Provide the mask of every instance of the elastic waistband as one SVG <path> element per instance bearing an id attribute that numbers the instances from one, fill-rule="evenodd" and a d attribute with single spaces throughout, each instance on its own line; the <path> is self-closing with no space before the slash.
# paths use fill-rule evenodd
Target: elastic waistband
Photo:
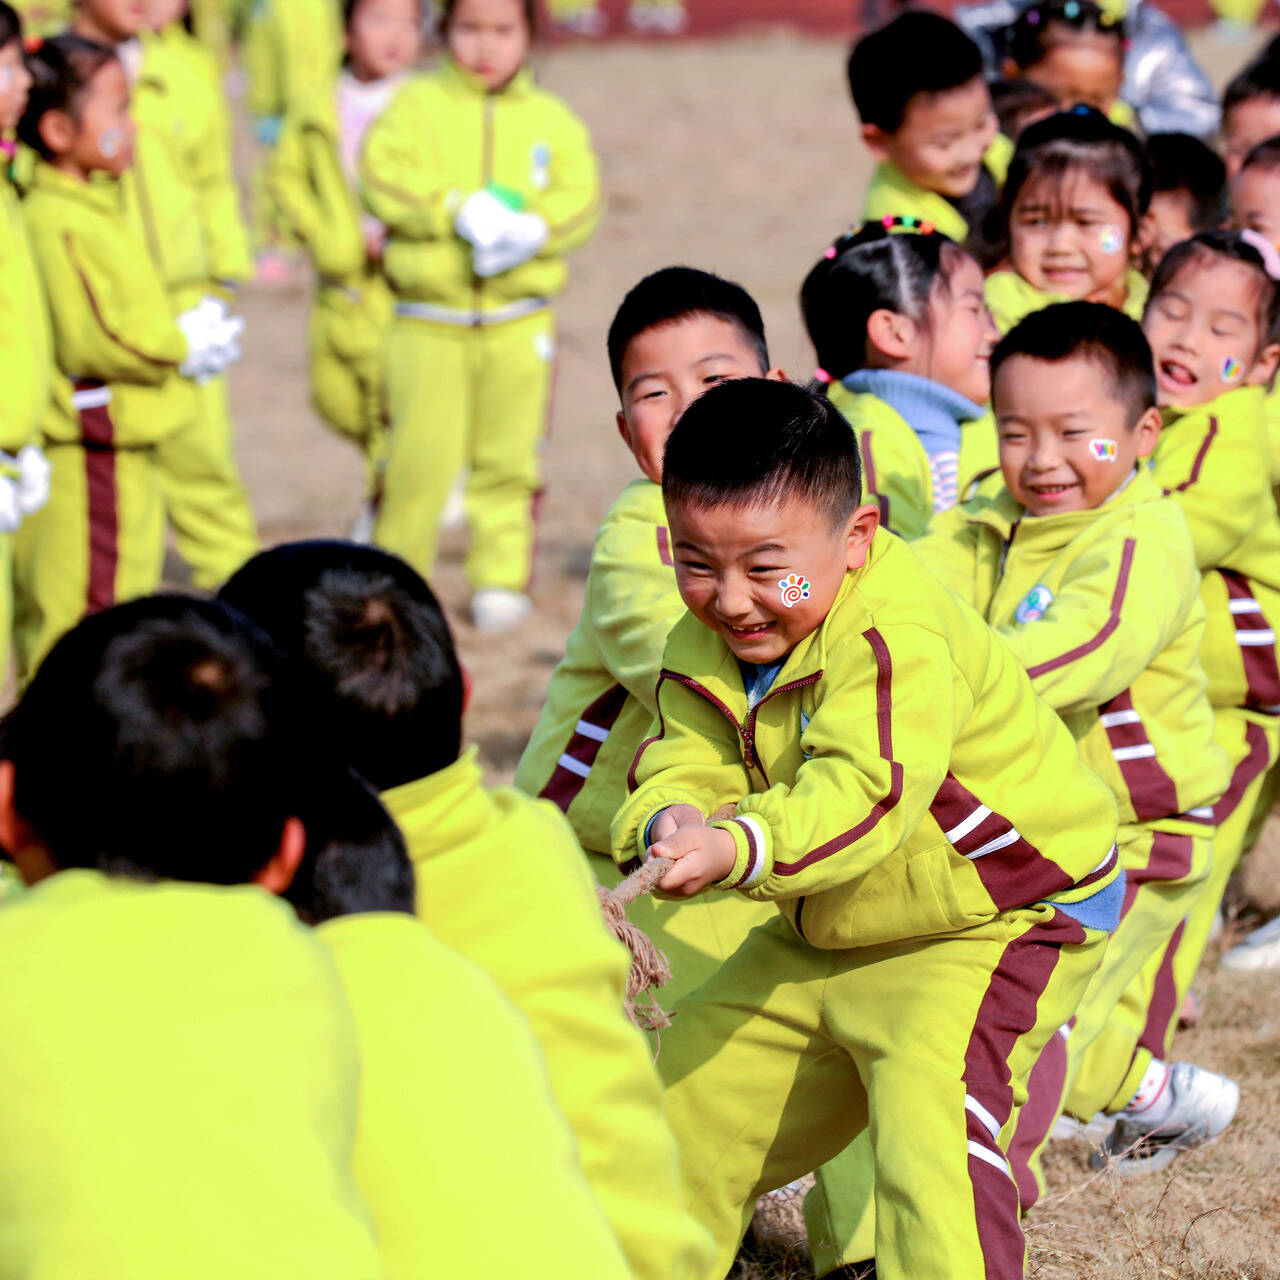
<path id="1" fill-rule="evenodd" d="M 549 306 L 550 299 L 543 297 L 534 297 L 516 301 L 505 306 L 485 311 L 449 308 L 435 304 L 403 300 L 396 303 L 395 311 L 398 316 L 464 327 L 483 327 L 506 322 L 531 315 Z"/>

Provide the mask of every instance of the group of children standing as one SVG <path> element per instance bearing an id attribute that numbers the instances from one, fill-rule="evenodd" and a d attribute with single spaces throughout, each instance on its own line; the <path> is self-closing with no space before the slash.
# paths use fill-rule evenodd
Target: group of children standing
<path id="1" fill-rule="evenodd" d="M 167 441 L 218 436 L 208 389 L 236 354 L 240 328 L 194 266 L 149 269 L 128 210 L 148 205 L 133 155 L 180 153 L 145 116 L 123 0 L 82 0 L 77 30 L 18 56 L 0 26 L 0 82 L 30 161 L 5 276 L 52 325 L 20 336 L 46 356 L 6 438 L 17 598 L 50 610 L 0 746 L 0 843 L 21 876 L 0 911 L 8 1105 L 0 1106 L 0 1270 L 11 1275 L 416 1277 L 448 1273 L 722 1280 L 761 1194 L 818 1171 L 805 1211 L 817 1275 L 1015 1279 L 1025 1272 L 1022 1218 L 1041 1194 L 1040 1156 L 1052 1135 L 1089 1134 L 1101 1163 L 1152 1171 L 1225 1130 L 1240 1103 L 1234 1080 L 1171 1056 L 1171 1039 L 1280 752 L 1280 526 L 1273 384 L 1280 361 L 1280 253 L 1268 183 L 1280 178 L 1280 60 L 1267 53 L 1234 81 L 1224 104 L 1225 167 L 1194 137 L 1141 138 L 1119 97 L 1124 24 L 1085 0 L 1044 0 L 1020 16 L 1001 126 L 974 42 L 942 16 L 908 11 L 856 44 L 849 84 L 876 167 L 860 225 L 824 250 L 799 289 L 817 368 L 805 387 L 772 366 L 759 309 L 743 287 L 691 266 L 654 271 L 623 298 L 606 338 L 620 434 L 641 472 L 607 513 L 594 546 L 584 605 L 511 788 L 487 789 L 462 737 L 466 682 L 427 576 L 447 492 L 465 469 L 475 619 L 497 630 L 526 616 L 532 513 L 564 252 L 591 233 L 599 207 L 597 168 L 583 126 L 523 70 L 534 14 L 521 0 L 457 0 L 443 8 L 444 67 L 412 76 L 423 28 L 415 0 L 348 0 L 345 67 L 283 119 L 266 172 L 274 211 L 317 263 L 311 373 L 316 406 L 366 452 L 379 547 L 302 542 L 240 560 L 213 601 L 155 595 Z M 627 963 L 601 922 L 594 891 L 656 856 L 671 863 L 631 916 L 670 957 L 673 1018 L 656 1055 L 622 1015 Z M 61 545 L 83 556 L 76 608 L 25 586 Z M 1266 926 L 1224 957 L 1238 969 L 1280 966 L 1280 944 Z M 82 514 L 109 493 L 121 535 L 109 557 Z"/>

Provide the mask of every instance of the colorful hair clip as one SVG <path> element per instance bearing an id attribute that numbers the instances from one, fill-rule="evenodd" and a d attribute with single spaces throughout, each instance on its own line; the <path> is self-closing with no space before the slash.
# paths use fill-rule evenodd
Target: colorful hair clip
<path id="1" fill-rule="evenodd" d="M 1063 15 L 1068 21 L 1073 21 L 1079 17 L 1081 12 L 1080 5 L 1077 0 L 1067 0 L 1063 7 Z"/>
<path id="2" fill-rule="evenodd" d="M 1253 229 L 1246 229 L 1239 232 L 1242 241 L 1254 249 L 1262 259 L 1264 269 L 1271 280 L 1280 282 L 1280 253 L 1273 244 L 1262 235 Z"/>
<path id="3" fill-rule="evenodd" d="M 886 231 L 891 231 L 897 229 L 916 232 L 925 235 L 933 235 L 936 231 L 935 224 L 931 221 L 910 215 L 886 215 L 879 221 Z"/>
<path id="4" fill-rule="evenodd" d="M 814 370 L 813 380 L 825 386 L 834 383 L 834 378 L 824 369 L 819 367 Z"/>
<path id="5" fill-rule="evenodd" d="M 823 259 L 829 261 L 835 259 L 837 256 L 837 248 L 833 245 L 824 250 Z"/>
<path id="6" fill-rule="evenodd" d="M 24 51 L 28 54 L 37 54 L 43 47 L 45 41 L 43 36 L 37 34 L 33 34 L 26 37 L 23 42 Z"/>

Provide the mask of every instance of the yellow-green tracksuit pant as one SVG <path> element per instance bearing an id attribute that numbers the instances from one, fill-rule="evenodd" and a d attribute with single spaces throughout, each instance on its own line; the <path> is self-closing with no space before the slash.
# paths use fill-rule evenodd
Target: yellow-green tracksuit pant
<path id="1" fill-rule="evenodd" d="M 1239 862 L 1249 822 L 1268 769 L 1280 746 L 1280 727 L 1272 717 L 1249 711 L 1228 709 L 1215 711 L 1214 739 L 1224 748 L 1233 768 L 1226 794 L 1213 806 L 1213 850 L 1209 875 L 1198 885 L 1187 914 L 1165 946 L 1158 949 L 1129 984 L 1104 1029 L 1086 1051 L 1065 1109 L 1085 1121 L 1101 1110 L 1115 1112 L 1123 1109 L 1133 1096 L 1153 1058 L 1166 1058 L 1183 1001 L 1199 968 L 1228 879 Z"/>
<path id="2" fill-rule="evenodd" d="M 388 402 L 391 425 L 381 503 L 374 533 L 374 542 L 403 558 L 429 579 L 435 564 L 439 520 L 454 482 L 465 466 L 470 471 L 465 500 L 470 539 L 465 571 L 473 589 L 492 588 L 525 591 L 532 569 L 535 503 L 541 484 L 540 446 L 546 431 L 554 364 L 554 321 L 549 307 L 518 318 L 482 326 L 442 323 L 400 315 L 393 326 L 388 349 Z"/>
<path id="3" fill-rule="evenodd" d="M 719 1280 L 727 1273 L 758 1196 L 809 1172 L 842 1151 L 865 1126 L 874 1152 L 875 1255 L 879 1280 L 973 1280 L 1022 1280 L 1025 1251 L 1017 1193 L 1005 1155 L 1011 1117 L 1025 1096 L 1026 1078 L 1049 1036 L 1070 1016 L 1099 959 L 1106 939 L 1049 906 L 1010 911 L 981 926 L 951 934 L 841 951 L 821 951 L 802 942 L 781 918 L 755 929 L 727 964 L 678 1007 L 674 1026 L 664 1032 L 658 1066 L 666 1087 L 667 1113 L 680 1146 L 687 1204 L 717 1239 L 718 1259 L 705 1280 Z"/>
<path id="4" fill-rule="evenodd" d="M 166 510 L 180 554 L 191 570 L 192 586 L 214 591 L 259 550 L 256 522 L 234 453 L 234 440 L 225 379 L 217 376 L 196 387 L 197 417 L 192 423 L 165 439 L 156 448 L 156 462 Z"/>

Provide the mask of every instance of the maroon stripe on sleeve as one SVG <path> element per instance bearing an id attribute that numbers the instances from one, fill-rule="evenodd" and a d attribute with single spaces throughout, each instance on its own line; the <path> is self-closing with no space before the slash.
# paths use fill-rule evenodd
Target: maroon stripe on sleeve
<path id="1" fill-rule="evenodd" d="M 614 685 L 589 705 L 580 715 L 577 723 L 592 726 L 606 733 L 612 728 L 626 703 L 629 694 L 623 685 Z M 539 798 L 550 800 L 566 813 L 588 779 L 557 763 L 549 781 L 539 794 Z M 562 754 L 580 763 L 588 770 L 593 765 L 603 745 L 601 740 L 583 733 L 576 727 Z"/>
<path id="2" fill-rule="evenodd" d="M 786 876 L 794 874 L 842 850 L 868 834 L 900 801 L 903 785 L 903 767 L 892 759 L 892 662 L 887 645 L 877 629 L 871 628 L 863 633 L 874 655 L 877 666 L 876 701 L 879 754 L 890 766 L 889 788 L 885 795 L 873 805 L 866 817 L 852 828 L 808 852 L 795 862 L 783 863 L 775 858 L 774 874 Z"/>
<path id="3" fill-rule="evenodd" d="M 1232 617 L 1247 685 L 1246 707 L 1273 715 L 1280 709 L 1280 666 L 1277 661 L 1277 651 L 1274 639 L 1268 644 L 1257 645 L 1245 642 L 1251 632 L 1274 631 L 1272 623 L 1264 614 L 1259 603 L 1256 609 L 1245 613 L 1233 613 Z M 1226 587 L 1229 600 L 1252 600 L 1257 603 L 1254 588 L 1248 579 L 1239 573 L 1224 569 L 1218 571 Z"/>
<path id="4" fill-rule="evenodd" d="M 1131 759 L 1116 759 L 1137 820 L 1144 822 L 1177 815 L 1180 808 L 1175 784 L 1154 754 Z M 1148 734 L 1140 718 L 1128 722 L 1105 726 L 1105 733 L 1113 752 L 1127 748 L 1150 746 Z M 1135 713 L 1131 690 L 1127 690 L 1097 709 L 1100 716 L 1118 713 Z"/>
<path id="5" fill-rule="evenodd" d="M 656 538 L 658 554 L 661 562 L 664 566 L 673 567 L 674 563 L 671 550 L 668 528 L 659 524 L 656 528 Z"/>
<path id="6" fill-rule="evenodd" d="M 1214 416 L 1209 419 L 1209 427 L 1195 458 L 1188 478 L 1173 489 L 1164 489 L 1166 497 L 1172 493 L 1183 492 L 1198 482 L 1203 464 L 1208 452 L 1218 433 L 1218 418 Z"/>
<path id="7" fill-rule="evenodd" d="M 887 530 L 889 526 L 889 498 L 878 491 L 876 470 L 871 445 L 871 431 L 864 431 L 860 438 L 860 449 L 866 489 L 870 493 L 875 495 L 875 499 L 880 512 L 881 523 Z"/>
<path id="8" fill-rule="evenodd" d="M 116 580 L 119 558 L 119 519 L 114 428 L 109 404 L 78 410 L 85 461 L 89 540 L 88 575 L 85 613 L 91 614 L 111 606 L 116 601 Z M 82 380 L 74 385 L 77 392 L 103 388 L 103 383 Z"/>
<path id="9" fill-rule="evenodd" d="M 1266 734 L 1262 727 L 1251 722 L 1246 724 L 1245 735 L 1247 754 L 1234 770 L 1226 792 L 1213 808 L 1215 825 L 1221 825 L 1235 811 L 1252 782 L 1267 769 L 1269 762 L 1269 748 Z"/>
<path id="10" fill-rule="evenodd" d="M 1109 617 L 1100 630 L 1093 638 L 1078 647 L 1029 669 L 1027 673 L 1032 680 L 1087 656 L 1099 648 L 1114 632 L 1118 626 L 1126 593 L 1136 546 L 1136 539 L 1126 538 L 1124 545 L 1116 585 L 1111 599 Z"/>

